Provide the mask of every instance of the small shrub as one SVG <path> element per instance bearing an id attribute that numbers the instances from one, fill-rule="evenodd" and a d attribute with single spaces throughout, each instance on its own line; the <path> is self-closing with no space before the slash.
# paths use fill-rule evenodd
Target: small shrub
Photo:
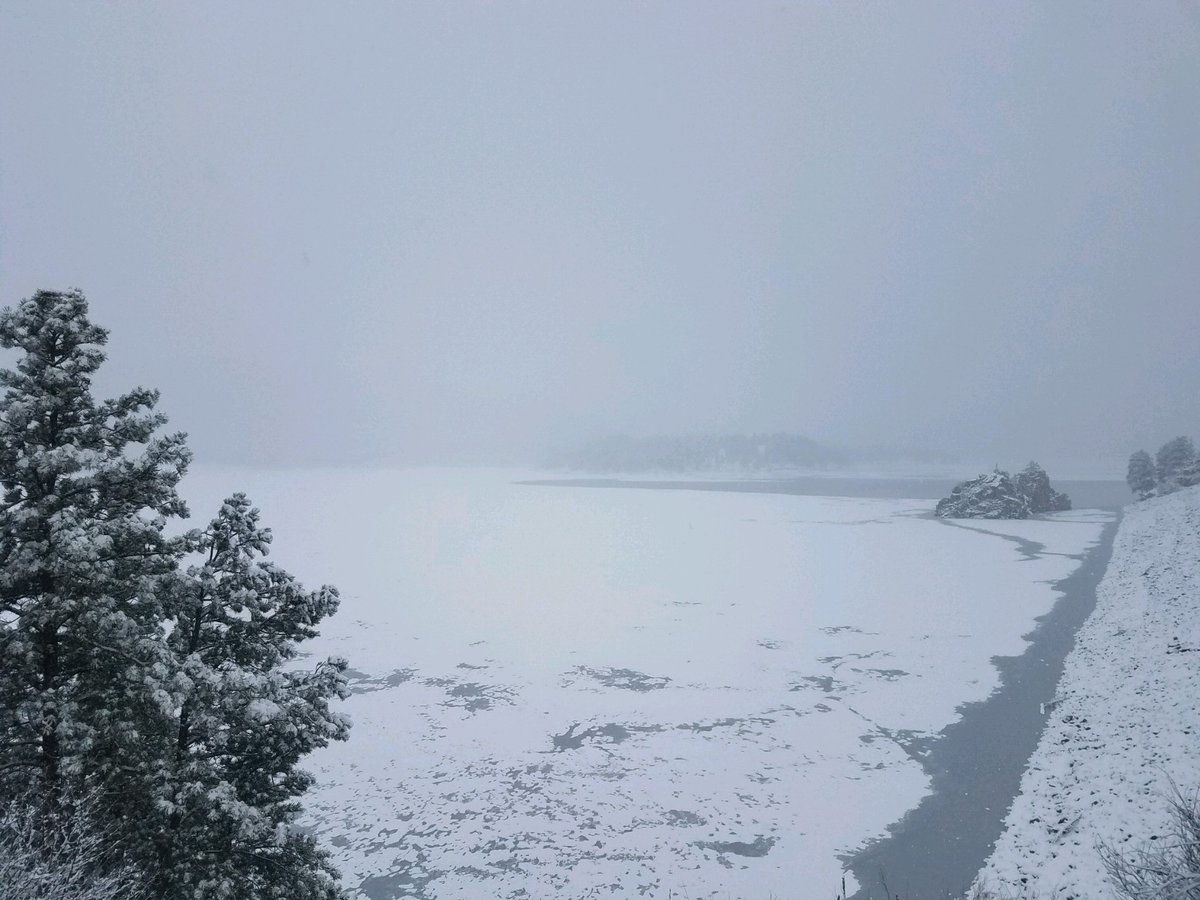
<path id="1" fill-rule="evenodd" d="M 1169 801 L 1172 817 L 1172 832 L 1131 852 L 1123 852 L 1110 845 L 1102 845 L 1099 850 L 1110 880 L 1121 900 L 1200 900 L 1200 791 L 1194 791 L 1187 797 L 1173 784 Z"/>

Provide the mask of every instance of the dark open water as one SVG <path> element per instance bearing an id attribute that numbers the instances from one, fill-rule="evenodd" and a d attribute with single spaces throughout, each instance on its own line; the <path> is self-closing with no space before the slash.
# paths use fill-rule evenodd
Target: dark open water
<path id="1" fill-rule="evenodd" d="M 1054 585 L 1063 595 L 1027 637 L 1031 642 L 1021 656 L 992 658 L 1000 673 L 1001 685 L 987 700 L 960 706 L 961 718 L 942 731 L 924 762 L 933 788 L 919 806 L 890 827 L 890 835 L 843 859 L 862 887 L 854 900 L 886 896 L 884 889 L 902 900 L 939 900 L 962 897 L 1002 833 L 1003 821 L 1019 789 L 1022 774 L 1047 722 L 1041 706 L 1052 700 L 1077 631 L 1094 609 L 1096 589 L 1108 565 L 1118 521 L 1107 524 L 1097 545 L 1090 550 L 1074 572 Z M 1041 545 L 1024 541 L 1020 551 L 1036 556 Z"/>

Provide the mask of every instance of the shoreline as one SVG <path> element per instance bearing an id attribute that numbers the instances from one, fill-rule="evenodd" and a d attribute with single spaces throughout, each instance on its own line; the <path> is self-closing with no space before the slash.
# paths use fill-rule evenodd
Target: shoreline
<path id="1" fill-rule="evenodd" d="M 1200 576 L 1200 489 L 1191 488 L 1130 506 L 1123 520 L 1106 574 L 1098 590 L 1096 610 L 1081 629 L 1059 685 L 1059 696 L 1006 821 L 1007 827 L 980 876 L 981 887 L 1021 885 L 1021 896 L 1052 896 L 1072 900 L 1110 895 L 1113 886 L 1098 846 L 1130 863 L 1141 866 L 1143 850 L 1172 857 L 1177 847 L 1169 801 L 1177 790 L 1190 801 L 1197 789 L 1200 749 L 1195 737 L 1200 721 L 1196 699 L 1200 694 L 1200 617 L 1195 602 Z M 1171 891 L 1151 873 L 1146 897 Z M 1163 869 L 1179 877 L 1189 870 L 1176 855 Z"/>
<path id="2" fill-rule="evenodd" d="M 1044 706 L 1053 700 L 1076 634 L 1096 606 L 1096 591 L 1110 561 L 1120 516 L 1105 525 L 1100 537 L 1071 574 L 1053 584 L 1063 595 L 1029 635 L 1030 643 L 1021 656 L 993 658 L 1002 684 L 987 700 L 963 705 L 961 717 L 942 731 L 923 762 L 933 786 L 921 803 L 888 829 L 890 833 L 841 858 L 860 886 L 850 900 L 867 900 L 875 890 L 920 900 L 960 897 L 965 894 L 991 854 L 1004 829 L 1006 817 L 1019 792 L 1023 773 L 1040 741 L 1050 713 Z"/>
<path id="3" fill-rule="evenodd" d="M 953 479 L 913 477 L 866 477 L 805 475 L 792 477 L 746 478 L 725 477 L 711 480 L 656 480 L 652 478 L 592 477 L 538 478 L 514 482 L 529 486 L 709 491 L 759 493 L 868 499 L 909 499 L 938 500 L 948 495 L 959 482 Z M 1118 510 L 1132 499 L 1125 482 L 1099 480 L 1060 480 L 1054 484 L 1072 499 L 1072 509 L 1089 509 Z"/>

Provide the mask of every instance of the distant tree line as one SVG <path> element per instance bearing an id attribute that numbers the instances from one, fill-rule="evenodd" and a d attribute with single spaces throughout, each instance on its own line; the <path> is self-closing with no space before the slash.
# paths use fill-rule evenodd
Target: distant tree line
<path id="1" fill-rule="evenodd" d="M 295 826 L 301 796 L 313 780 L 296 765 L 311 750 L 347 736 L 348 723 L 330 704 L 346 694 L 345 661 L 332 658 L 305 669 L 296 665 L 298 643 L 316 635 L 316 626 L 339 605 L 333 587 L 305 590 L 289 573 L 265 560 L 272 536 L 245 495 L 230 495 L 207 526 L 171 537 L 166 524 L 188 513 L 176 490 L 191 458 L 183 434 L 159 434 L 166 417 L 155 411 L 158 392 L 139 388 L 110 401 L 93 399 L 91 380 L 103 361 L 107 332 L 90 321 L 83 294 L 43 291 L 0 313 L 0 347 L 17 352 L 15 368 L 0 370 L 0 550 L 0 811 L 0 897 L 72 900 L 145 897 L 157 900 L 330 900 L 343 896 L 325 852 Z"/>
<path id="2" fill-rule="evenodd" d="M 1179 436 L 1161 446 L 1153 459 L 1145 450 L 1138 450 L 1130 457 L 1127 473 L 1127 484 L 1139 500 L 1171 493 L 1180 489 L 1200 484 L 1200 458 L 1191 437 Z"/>
<path id="3" fill-rule="evenodd" d="M 846 460 L 841 453 L 803 436 L 785 433 L 742 435 L 649 436 L 645 437 L 613 436 L 594 440 L 556 461 L 563 467 L 595 472 L 760 472 L 808 467 L 824 467 L 841 464 Z"/>

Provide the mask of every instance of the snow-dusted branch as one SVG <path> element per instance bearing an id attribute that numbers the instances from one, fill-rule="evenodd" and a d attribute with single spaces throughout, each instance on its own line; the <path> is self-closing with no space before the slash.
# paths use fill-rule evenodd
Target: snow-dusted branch
<path id="1" fill-rule="evenodd" d="M 142 900 L 147 897 L 141 873 L 115 851 L 116 842 L 113 830 L 95 825 L 94 799 L 60 803 L 57 809 L 47 812 L 32 795 L 25 795 L 5 804 L 0 812 L 0 899 L 5 900 Z"/>

